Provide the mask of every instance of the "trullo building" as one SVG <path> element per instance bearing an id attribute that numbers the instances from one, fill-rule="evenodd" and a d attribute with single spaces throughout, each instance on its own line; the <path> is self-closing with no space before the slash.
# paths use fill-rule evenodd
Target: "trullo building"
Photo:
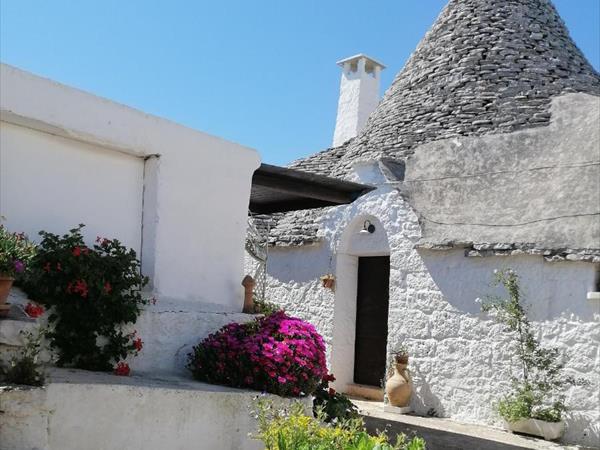
<path id="1" fill-rule="evenodd" d="M 518 272 L 531 316 L 544 343 L 557 345 L 569 353 L 568 371 L 589 378 L 593 386 L 571 388 L 567 397 L 572 410 L 567 420 L 566 442 L 598 443 L 600 359 L 598 345 L 600 334 L 599 266 L 600 262 L 600 78 L 571 39 L 564 23 L 549 0 L 451 0 L 377 105 L 376 98 L 382 64 L 363 54 L 340 61 L 342 80 L 334 147 L 290 164 L 297 169 L 357 181 L 377 188 L 350 205 L 275 216 L 271 222 L 266 297 L 316 325 L 329 345 L 329 361 L 339 390 L 376 396 L 391 350 L 400 343 L 408 347 L 416 387 L 411 406 L 419 414 L 434 410 L 439 416 L 477 423 L 499 423 L 493 404 L 510 384 L 506 335 L 481 311 L 476 299 L 491 293 L 492 270 L 509 266 Z M 335 290 L 324 288 L 319 277 L 329 274 L 335 276 Z"/>

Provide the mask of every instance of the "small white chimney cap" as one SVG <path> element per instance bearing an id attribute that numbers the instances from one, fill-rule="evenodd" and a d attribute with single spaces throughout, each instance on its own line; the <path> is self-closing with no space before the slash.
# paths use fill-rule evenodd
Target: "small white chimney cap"
<path id="1" fill-rule="evenodd" d="M 373 58 L 369 57 L 369 56 L 362 53 L 337 61 L 336 63 L 338 66 L 343 67 L 345 63 L 351 63 L 357 62 L 361 59 L 365 59 L 369 63 L 370 63 L 374 66 L 378 66 L 382 69 L 385 69 L 386 66 Z"/>

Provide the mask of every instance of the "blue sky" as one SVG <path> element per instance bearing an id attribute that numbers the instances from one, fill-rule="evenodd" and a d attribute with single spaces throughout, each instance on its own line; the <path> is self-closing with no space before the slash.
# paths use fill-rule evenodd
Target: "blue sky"
<path id="1" fill-rule="evenodd" d="M 331 143 L 337 105 L 339 70 L 334 61 L 361 52 L 366 53 L 388 65 L 382 76 L 382 90 L 387 87 L 445 4 L 446 0 L 382 0 L 378 2 L 305 0 L 288 1 L 264 0 L 161 1 L 143 0 L 70 1 L 66 0 L 0 0 L 0 59 L 4 62 L 189 126 L 258 149 L 265 162 L 282 164 L 328 147 Z M 600 0 L 555 0 L 555 4 L 569 28 L 574 39 L 597 70 L 600 66 Z"/>

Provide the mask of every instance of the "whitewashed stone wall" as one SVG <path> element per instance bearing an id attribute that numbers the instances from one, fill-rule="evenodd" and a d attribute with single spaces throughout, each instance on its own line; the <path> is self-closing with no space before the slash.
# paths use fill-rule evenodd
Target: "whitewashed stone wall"
<path id="1" fill-rule="evenodd" d="M 190 450 L 259 450 L 265 446 L 248 436 L 257 432 L 257 422 L 252 416 L 258 392 L 200 383 L 185 378 L 154 378 L 120 377 L 102 373 L 61 369 L 53 369 L 49 375 L 50 382 L 43 388 L 31 388 L 20 386 L 0 386 L 0 403 L 2 410 L 0 417 L 0 449 L 5 450 L 163 450 L 167 449 Z M 301 402 L 306 410 L 310 410 L 311 398 L 289 399 L 268 395 L 275 405 L 285 407 L 296 401 Z"/>
<path id="2" fill-rule="evenodd" d="M 324 240 L 320 245 L 271 250 L 268 263 L 269 283 L 266 297 L 281 304 L 290 312 L 314 323 L 330 347 L 338 330 L 334 330 L 334 323 L 344 332 L 355 327 L 353 322 L 338 323 L 333 312 L 340 302 L 355 303 L 355 298 L 339 298 L 338 294 L 346 288 L 338 283 L 336 295 L 320 286 L 319 277 L 328 272 L 336 273 L 336 259 L 330 255 L 339 251 L 345 228 L 361 226 L 363 217 L 374 217 L 385 230 L 391 251 L 390 297 L 388 349 L 402 342 L 409 347 L 416 389 L 411 406 L 421 415 L 434 408 L 439 416 L 467 422 L 500 425 L 500 420 L 494 411 L 494 404 L 509 387 L 510 353 L 507 348 L 509 340 L 500 327 L 483 314 L 475 300 L 489 294 L 503 292 L 490 286 L 494 268 L 512 267 L 518 272 L 532 319 L 544 344 L 559 346 L 569 354 L 568 371 L 574 375 L 586 377 L 592 384 L 588 387 L 574 387 L 568 391 L 568 403 L 572 410 L 566 419 L 568 427 L 564 441 L 593 445 L 600 441 L 599 419 L 600 355 L 598 349 L 600 338 L 600 303 L 585 299 L 587 292 L 593 288 L 595 269 L 594 264 L 570 262 L 545 262 L 541 256 L 465 257 L 463 251 L 416 251 L 414 245 L 421 236 L 416 216 L 394 188 L 377 173 L 376 166 L 367 164 L 357 168 L 356 179 L 380 187 L 351 205 L 336 208 L 324 219 L 321 230 Z M 329 363 L 338 378 L 338 389 L 344 389 L 344 383 L 351 382 L 351 349 L 340 352 L 334 346 L 333 353 L 329 347 Z M 369 256 L 367 245 L 356 254 Z"/>
<path id="3" fill-rule="evenodd" d="M 151 277 L 153 292 L 164 303 L 181 304 L 181 308 L 215 312 L 238 312 L 242 310 L 243 290 L 240 284 L 243 268 L 243 246 L 252 175 L 261 162 L 256 151 L 34 75 L 0 63 L 0 109 L 2 144 L 0 152 L 1 180 L 0 214 L 7 217 L 7 228 L 17 231 L 24 227 L 31 232 L 42 229 L 60 230 L 68 221 L 72 227 L 84 220 L 89 229 L 88 241 L 92 243 L 97 234 L 118 238 L 138 250 L 141 246 L 142 272 Z"/>
<path id="4" fill-rule="evenodd" d="M 61 235 L 81 223 L 87 224 L 83 231 L 87 240 L 91 243 L 99 236 L 118 237 L 123 244 L 140 254 L 142 236 L 142 198 L 144 170 L 144 158 L 111 151 L 96 145 L 87 144 L 1 121 L 0 126 L 0 215 L 5 217 L 11 230 L 25 232 L 31 239 L 39 240 L 38 231 L 43 230 Z"/>

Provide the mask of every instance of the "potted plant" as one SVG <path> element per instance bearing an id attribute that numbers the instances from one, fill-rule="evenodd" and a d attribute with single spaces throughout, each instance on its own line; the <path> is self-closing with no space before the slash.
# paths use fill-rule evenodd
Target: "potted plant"
<path id="1" fill-rule="evenodd" d="M 35 246 L 27 239 L 23 233 L 14 233 L 10 232 L 2 225 L 0 225 L 0 317 L 6 317 L 10 309 L 10 305 L 6 303 L 11 288 L 16 276 L 24 271 L 35 252 Z"/>
<path id="2" fill-rule="evenodd" d="M 514 338 L 511 346 L 515 353 L 518 370 L 512 377 L 512 390 L 497 403 L 498 412 L 505 422 L 506 428 L 510 431 L 542 437 L 547 440 L 559 439 L 564 434 L 565 424 L 561 417 L 566 410 L 564 389 L 570 386 L 587 384 L 586 380 L 574 378 L 563 373 L 564 365 L 558 347 L 543 347 L 535 337 L 534 331 L 521 302 L 522 296 L 520 291 L 518 275 L 511 269 L 495 271 L 495 285 L 502 284 L 508 293 L 508 298 L 490 297 L 482 304 L 482 311 L 492 313 L 497 322 L 505 325 L 505 331 Z"/>
<path id="3" fill-rule="evenodd" d="M 321 282 L 323 287 L 328 289 L 332 289 L 333 291 L 335 284 L 335 276 L 330 273 L 320 277 Z"/>
<path id="4" fill-rule="evenodd" d="M 412 380 L 408 366 L 409 355 L 408 350 L 405 345 L 401 345 L 392 352 L 393 362 L 393 373 L 387 380 L 385 385 L 386 395 L 391 406 L 405 408 L 409 406 L 412 394 Z"/>

